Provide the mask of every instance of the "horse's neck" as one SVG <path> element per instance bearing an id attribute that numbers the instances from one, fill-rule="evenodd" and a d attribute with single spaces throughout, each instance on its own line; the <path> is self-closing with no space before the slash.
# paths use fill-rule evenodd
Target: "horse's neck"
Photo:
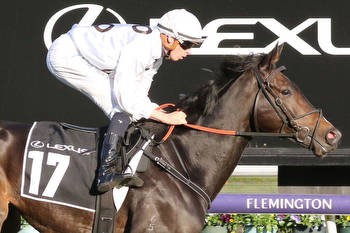
<path id="1" fill-rule="evenodd" d="M 228 178 L 232 173 L 248 141 L 246 138 L 212 134 L 191 130 L 179 137 L 179 139 L 188 152 L 186 160 L 189 167 L 191 179 L 198 183 L 213 198 L 220 190 Z M 257 86 L 253 77 L 245 74 L 235 81 L 232 85 L 220 98 L 218 103 L 215 108 L 213 114 L 200 118 L 196 123 L 210 127 L 224 129 L 228 129 L 240 131 L 251 131 L 250 118 L 257 90 Z"/>

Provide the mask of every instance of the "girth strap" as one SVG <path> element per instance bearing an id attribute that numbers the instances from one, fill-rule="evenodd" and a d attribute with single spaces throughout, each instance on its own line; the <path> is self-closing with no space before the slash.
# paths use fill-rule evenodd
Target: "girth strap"
<path id="1" fill-rule="evenodd" d="M 160 157 L 154 155 L 149 149 L 150 147 L 145 148 L 147 149 L 138 148 L 143 151 L 144 154 L 158 165 L 164 169 L 169 173 L 188 187 L 200 196 L 201 196 L 206 203 L 207 204 L 207 208 L 209 209 L 211 205 L 211 200 L 207 193 L 200 187 L 189 179 L 185 177 L 171 165 L 164 160 Z"/>
<path id="2" fill-rule="evenodd" d="M 189 173 L 181 156 L 173 140 L 171 138 L 170 141 L 171 146 L 172 144 L 172 148 L 173 148 L 178 160 L 180 163 L 182 167 L 185 172 L 188 179 L 190 179 Z"/>

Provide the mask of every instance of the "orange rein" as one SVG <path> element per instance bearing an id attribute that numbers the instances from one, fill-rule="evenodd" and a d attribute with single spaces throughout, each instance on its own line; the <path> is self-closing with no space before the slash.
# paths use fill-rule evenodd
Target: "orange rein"
<path id="1" fill-rule="evenodd" d="M 237 131 L 230 130 L 226 130 L 211 128 L 198 125 L 190 124 L 183 124 L 186 126 L 190 128 L 191 128 L 202 131 L 212 133 L 226 135 L 237 135 Z M 162 138 L 162 142 L 166 141 L 169 137 L 173 131 L 175 127 L 175 125 L 170 125 L 169 129 L 165 136 Z M 169 104 L 164 104 L 158 107 L 157 110 L 160 110 L 169 106 L 175 106 L 174 104 L 168 103 Z M 179 110 L 178 108 L 177 111 Z"/>

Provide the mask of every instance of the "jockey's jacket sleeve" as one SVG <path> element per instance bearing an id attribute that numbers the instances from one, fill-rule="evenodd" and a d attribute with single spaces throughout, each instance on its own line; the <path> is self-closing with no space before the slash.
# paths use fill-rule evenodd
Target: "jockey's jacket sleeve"
<path id="1" fill-rule="evenodd" d="M 142 118 L 149 118 L 153 110 L 159 106 L 152 102 L 148 96 L 148 93 L 152 83 L 153 77 L 162 63 L 162 59 L 159 56 L 159 46 L 161 46 L 160 41 L 146 40 L 145 41 L 139 40 L 135 40 L 122 49 L 115 72 L 114 81 L 114 93 L 119 106 L 126 112 L 132 115 L 133 120 L 138 120 Z"/>

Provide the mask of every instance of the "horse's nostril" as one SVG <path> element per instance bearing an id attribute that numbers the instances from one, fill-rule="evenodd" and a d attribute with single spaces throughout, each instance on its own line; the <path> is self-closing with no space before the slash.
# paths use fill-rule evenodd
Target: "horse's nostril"
<path id="1" fill-rule="evenodd" d="M 327 142 L 331 145 L 332 145 L 336 144 L 338 140 L 337 141 L 338 136 L 336 132 L 334 131 L 336 130 L 331 130 L 327 133 L 326 138 Z"/>
<path id="2" fill-rule="evenodd" d="M 330 131 L 327 135 L 327 139 L 332 140 L 334 140 L 336 137 L 336 133 L 335 133 L 331 131 L 331 133 Z"/>

